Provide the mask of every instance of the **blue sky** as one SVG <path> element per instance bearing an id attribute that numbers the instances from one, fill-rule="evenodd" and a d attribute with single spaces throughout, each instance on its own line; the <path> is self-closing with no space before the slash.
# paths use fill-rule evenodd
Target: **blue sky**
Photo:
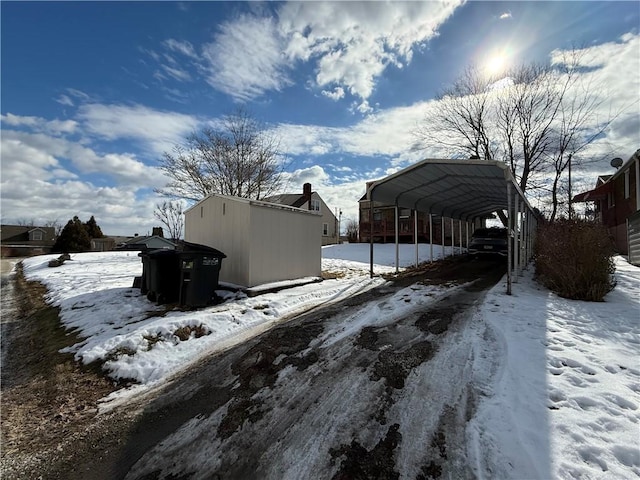
<path id="1" fill-rule="evenodd" d="M 411 151 L 412 131 L 434 104 L 434 97 L 471 63 L 483 67 L 498 54 L 508 64 L 550 61 L 552 51 L 578 47 L 589 51 L 589 72 L 605 85 L 606 109 L 621 113 L 601 142 L 594 145 L 588 154 L 603 161 L 591 166 L 585 181 L 609 169 L 604 151 L 627 159 L 640 145 L 640 81 L 640 8 L 637 2 L 334 2 L 251 3 L 231 2 L 1 2 L 2 222 L 33 219 L 38 223 L 94 215 L 106 233 L 123 235 L 149 232 L 154 225 L 153 208 L 160 200 L 152 191 L 167 181 L 156 168 L 160 156 L 192 131 L 212 123 L 242 104 L 280 138 L 287 165 L 287 192 L 301 191 L 303 182 L 310 181 L 331 208 L 341 208 L 347 217 L 357 217 L 357 199 L 364 193 L 366 181 L 381 177 L 430 154 Z"/>

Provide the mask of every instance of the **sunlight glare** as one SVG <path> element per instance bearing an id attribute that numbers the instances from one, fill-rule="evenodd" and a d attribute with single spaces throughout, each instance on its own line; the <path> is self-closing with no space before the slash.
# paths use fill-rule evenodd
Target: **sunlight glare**
<path id="1" fill-rule="evenodd" d="M 487 73 L 491 76 L 495 76 L 501 73 L 505 70 L 506 64 L 506 58 L 504 54 L 495 54 L 489 58 L 485 65 L 485 69 Z"/>

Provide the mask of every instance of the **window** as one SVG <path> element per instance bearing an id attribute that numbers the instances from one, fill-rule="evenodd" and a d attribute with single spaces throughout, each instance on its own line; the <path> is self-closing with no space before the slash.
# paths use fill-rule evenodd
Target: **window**
<path id="1" fill-rule="evenodd" d="M 409 209 L 400 209 L 399 212 L 399 218 L 410 218 L 411 214 L 411 210 Z"/>
<path id="2" fill-rule="evenodd" d="M 43 232 L 39 230 L 37 230 L 32 232 L 32 240 L 35 241 L 42 241 L 43 239 Z"/>
<path id="3" fill-rule="evenodd" d="M 323 236 L 328 236 L 328 225 L 327 223 L 323 223 Z"/>
<path id="4" fill-rule="evenodd" d="M 607 196 L 608 206 L 608 208 L 611 208 L 615 206 L 615 196 L 614 192 L 609 192 Z"/>
<path id="5" fill-rule="evenodd" d="M 374 221 L 381 221 L 382 219 L 382 212 L 378 210 L 374 210 L 374 214 L 373 217 Z"/>
<path id="6" fill-rule="evenodd" d="M 630 170 L 626 170 L 624 173 L 624 198 L 626 199 L 630 198 Z"/>
<path id="7" fill-rule="evenodd" d="M 311 210 L 314 211 L 320 211 L 320 201 L 316 199 L 312 199 L 311 202 Z"/>

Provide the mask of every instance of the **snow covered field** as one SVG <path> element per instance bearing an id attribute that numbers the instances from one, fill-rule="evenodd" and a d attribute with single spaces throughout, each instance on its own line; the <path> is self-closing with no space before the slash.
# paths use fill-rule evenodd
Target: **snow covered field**
<path id="1" fill-rule="evenodd" d="M 640 269 L 616 257 L 618 287 L 601 304 L 563 300 L 534 283 L 529 270 L 513 285 L 513 295 L 507 297 L 503 280 L 488 293 L 474 320 L 481 327 L 474 348 L 474 378 L 482 394 L 475 417 L 469 423 L 467 434 L 469 457 L 479 478 L 640 478 Z M 140 384 L 115 394 L 121 400 L 139 390 L 156 385 L 202 357 L 243 341 L 298 313 L 370 289 L 384 282 L 381 278 L 368 278 L 369 245 L 353 244 L 323 247 L 323 270 L 340 274 L 339 278 L 248 298 L 240 294 L 230 295 L 223 304 L 193 312 L 166 311 L 139 295 L 139 290 L 131 288 L 134 277 L 141 274 L 142 266 L 136 252 L 79 253 L 59 268 L 47 268 L 48 261 L 56 256 L 33 257 L 23 262 L 26 278 L 43 282 L 50 290 L 48 301 L 61 308 L 61 321 L 84 339 L 70 349 L 81 361 L 106 360 L 105 367 L 114 378 L 132 378 Z M 376 273 L 394 271 L 395 246 L 377 244 L 374 259 Z M 400 264 L 405 266 L 415 262 L 414 246 L 401 245 Z M 421 244 L 419 260 L 428 260 L 430 249 Z M 437 258 L 441 247 L 433 248 Z"/>

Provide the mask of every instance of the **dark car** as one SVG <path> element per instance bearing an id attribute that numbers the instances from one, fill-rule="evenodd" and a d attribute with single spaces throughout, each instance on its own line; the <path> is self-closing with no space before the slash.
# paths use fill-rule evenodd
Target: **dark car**
<path id="1" fill-rule="evenodd" d="M 507 237 L 508 239 L 508 233 L 506 228 L 493 227 L 491 228 L 481 228 L 474 231 L 472 235 L 468 250 L 469 254 L 475 255 L 482 254 L 489 254 L 507 256 L 508 248 Z"/>

